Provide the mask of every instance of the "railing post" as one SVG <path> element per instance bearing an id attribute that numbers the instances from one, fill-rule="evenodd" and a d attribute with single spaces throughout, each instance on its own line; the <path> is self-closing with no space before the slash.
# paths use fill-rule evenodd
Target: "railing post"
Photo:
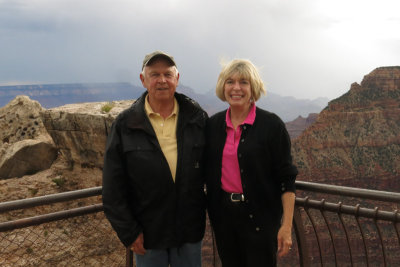
<path id="1" fill-rule="evenodd" d="M 133 252 L 130 248 L 126 248 L 126 267 L 133 267 Z"/>
<path id="2" fill-rule="evenodd" d="M 307 243 L 306 242 L 305 233 L 303 224 L 300 211 L 300 207 L 296 206 L 294 210 L 294 214 L 293 219 L 294 224 L 293 227 L 295 232 L 298 248 L 300 267 L 305 267 L 310 266 L 309 256 Z"/>

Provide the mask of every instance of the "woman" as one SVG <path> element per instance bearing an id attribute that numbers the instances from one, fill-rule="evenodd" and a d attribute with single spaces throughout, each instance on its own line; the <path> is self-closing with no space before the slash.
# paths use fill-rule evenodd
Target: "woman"
<path id="1" fill-rule="evenodd" d="M 216 88 L 216 94 L 223 101 L 228 102 L 229 108 L 212 116 L 207 125 L 207 148 L 206 155 L 208 212 L 215 234 L 218 252 L 224 267 L 239 267 L 276 266 L 276 254 L 281 257 L 287 254 L 292 244 L 291 233 L 295 196 L 295 178 L 297 174 L 297 169 L 292 163 L 290 151 L 290 140 L 284 124 L 279 117 L 274 114 L 256 107 L 255 103 L 265 91 L 263 83 L 256 68 L 250 61 L 238 59 L 232 61 L 225 66 L 219 76 Z"/>

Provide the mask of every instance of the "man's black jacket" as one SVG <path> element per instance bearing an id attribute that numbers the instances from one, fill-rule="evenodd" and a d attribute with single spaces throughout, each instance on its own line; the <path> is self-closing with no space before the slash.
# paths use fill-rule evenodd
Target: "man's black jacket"
<path id="1" fill-rule="evenodd" d="M 203 238 L 205 227 L 205 201 L 202 157 L 205 140 L 204 132 L 207 115 L 196 102 L 181 94 L 175 93 L 175 97 L 179 105 L 179 111 L 177 127 L 177 146 L 178 152 L 176 178 L 174 183 L 167 161 L 161 149 L 154 131 L 144 109 L 146 92 L 128 109 L 124 111 L 117 117 L 112 126 L 107 141 L 104 161 L 103 178 L 103 198 L 104 212 L 121 241 L 126 246 L 131 245 L 142 231 L 144 236 L 144 247 L 148 249 L 163 249 L 171 247 L 176 247 L 187 242 L 198 242 Z"/>

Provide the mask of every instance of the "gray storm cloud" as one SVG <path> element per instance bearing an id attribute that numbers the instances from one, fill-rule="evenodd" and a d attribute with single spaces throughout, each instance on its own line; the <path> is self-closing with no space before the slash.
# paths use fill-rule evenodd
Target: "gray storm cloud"
<path id="1" fill-rule="evenodd" d="M 209 0 L 131 1 L 126 0 L 106 1 L 92 0 L 80 1 L 72 0 L 0 1 L 0 84 L 34 81 L 45 83 L 72 82 L 103 82 L 126 81 L 139 85 L 140 64 L 145 54 L 157 49 L 171 53 L 176 58 L 181 75 L 181 83 L 203 92 L 213 89 L 220 70 L 220 59 L 246 58 L 252 60 L 260 69 L 269 90 L 275 93 L 303 98 L 337 97 L 349 89 L 351 82 L 360 81 L 365 74 L 380 66 L 400 65 L 400 55 L 399 51 L 400 33 L 394 30 L 400 27 L 400 15 L 393 11 L 400 6 L 396 1 L 383 0 L 378 3 L 370 1 L 352 1 L 351 5 L 344 0 L 328 1 L 249 0 L 213 1 Z M 363 7 L 363 12 L 358 11 Z"/>

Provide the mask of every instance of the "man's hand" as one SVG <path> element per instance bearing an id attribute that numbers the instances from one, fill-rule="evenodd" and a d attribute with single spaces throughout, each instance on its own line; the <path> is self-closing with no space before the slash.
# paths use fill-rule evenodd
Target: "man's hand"
<path id="1" fill-rule="evenodd" d="M 277 240 L 278 240 L 278 258 L 280 258 L 284 256 L 288 253 L 291 248 L 292 244 L 291 231 L 291 227 L 287 227 L 283 226 L 279 229 Z"/>
<path id="2" fill-rule="evenodd" d="M 144 243 L 143 233 L 140 233 L 136 240 L 131 244 L 130 249 L 135 253 L 139 255 L 144 255 L 146 252 L 146 250 L 143 245 Z"/>

